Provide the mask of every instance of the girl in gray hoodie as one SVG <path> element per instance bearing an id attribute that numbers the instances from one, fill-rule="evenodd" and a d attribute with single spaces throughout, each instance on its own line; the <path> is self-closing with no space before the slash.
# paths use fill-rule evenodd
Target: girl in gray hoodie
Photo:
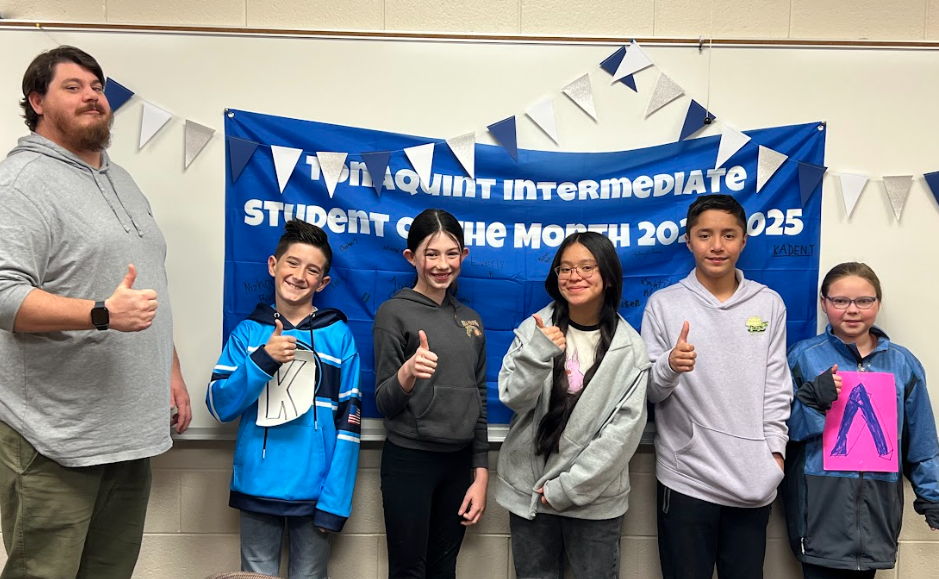
<path id="1" fill-rule="evenodd" d="M 516 412 L 499 456 L 496 500 L 509 511 L 514 561 L 517 577 L 551 579 L 563 576 L 565 554 L 578 579 L 611 579 L 619 577 L 620 536 L 630 488 L 627 464 L 637 448 L 647 419 L 645 398 L 650 364 L 641 336 L 618 314 L 623 276 L 621 265 L 611 241 L 597 232 L 574 233 L 561 243 L 544 286 L 554 302 L 521 324 L 504 359 L 499 378 L 500 401 Z"/>

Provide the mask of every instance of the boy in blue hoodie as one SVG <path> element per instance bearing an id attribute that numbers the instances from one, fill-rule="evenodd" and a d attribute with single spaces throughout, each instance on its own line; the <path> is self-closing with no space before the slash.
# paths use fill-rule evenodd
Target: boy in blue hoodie
<path id="1" fill-rule="evenodd" d="M 313 296 L 327 286 L 332 253 L 324 230 L 300 220 L 287 221 L 284 233 L 268 263 L 270 275 L 274 278 L 275 305 L 261 304 L 233 330 L 214 371 L 205 402 L 215 418 L 224 423 L 240 417 L 229 505 L 240 510 L 242 571 L 278 575 L 284 530 L 289 536 L 289 579 L 326 579 L 330 532 L 340 532 L 350 513 L 358 460 L 360 433 L 359 357 L 344 315 L 339 310 L 315 308 Z"/>

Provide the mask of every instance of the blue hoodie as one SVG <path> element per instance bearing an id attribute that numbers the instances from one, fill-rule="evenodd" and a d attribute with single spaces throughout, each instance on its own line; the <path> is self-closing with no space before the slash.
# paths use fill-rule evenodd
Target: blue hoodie
<path id="1" fill-rule="evenodd" d="M 208 388 L 206 403 L 213 416 L 223 423 L 240 417 L 231 487 L 230 506 L 246 511 L 283 516 L 314 516 L 315 526 L 339 532 L 350 514 L 359 453 L 361 413 L 359 385 L 359 357 L 344 314 L 334 309 L 317 310 L 296 327 L 267 305 L 259 304 L 253 313 L 234 329 L 221 355 Z M 282 365 L 269 356 L 264 347 L 274 330 L 274 320 L 281 318 L 284 335 L 297 337 L 297 350 L 313 351 L 318 379 L 314 402 L 309 412 L 279 426 L 263 427 L 257 425 L 258 400 L 270 380 L 279 374 Z"/>

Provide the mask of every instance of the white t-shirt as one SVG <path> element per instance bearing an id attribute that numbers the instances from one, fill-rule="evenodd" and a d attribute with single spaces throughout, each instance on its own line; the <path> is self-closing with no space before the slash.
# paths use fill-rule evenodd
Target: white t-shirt
<path id="1" fill-rule="evenodd" d="M 584 376 L 594 363 L 597 346 L 600 338 L 600 326 L 586 326 L 578 325 L 571 321 L 566 336 L 566 357 L 565 364 L 569 385 L 568 394 L 576 394 L 583 388 Z"/>

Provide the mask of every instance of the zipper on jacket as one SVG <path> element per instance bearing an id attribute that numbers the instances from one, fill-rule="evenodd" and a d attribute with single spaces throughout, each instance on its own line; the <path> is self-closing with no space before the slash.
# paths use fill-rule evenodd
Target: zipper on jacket
<path id="1" fill-rule="evenodd" d="M 262 459 L 263 461 L 266 457 L 266 448 L 268 436 L 268 427 L 265 427 L 264 432 L 263 444 L 262 449 Z"/>
<path id="2" fill-rule="evenodd" d="M 861 558 L 863 554 L 863 537 L 861 531 L 861 518 L 860 513 L 863 502 L 862 503 L 864 472 L 859 472 L 858 486 L 859 484 L 858 493 L 858 498 L 856 512 L 856 518 L 858 541 L 857 570 L 861 571 Z"/>
<path id="3" fill-rule="evenodd" d="M 801 548 L 801 552 L 804 556 L 805 554 L 805 544 L 804 546 L 805 541 L 805 537 L 801 537 L 800 540 Z"/>

